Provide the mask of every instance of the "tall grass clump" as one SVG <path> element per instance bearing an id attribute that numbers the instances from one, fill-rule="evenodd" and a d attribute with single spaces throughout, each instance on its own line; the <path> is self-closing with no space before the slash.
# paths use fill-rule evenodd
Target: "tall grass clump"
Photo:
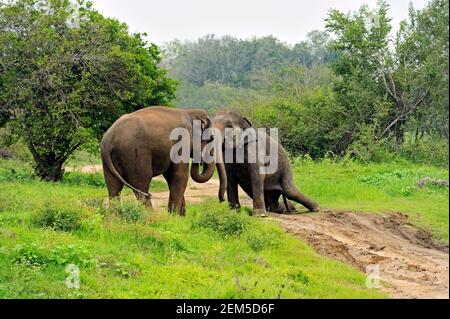
<path id="1" fill-rule="evenodd" d="M 51 206 L 48 202 L 37 214 L 33 219 L 34 223 L 40 227 L 49 228 L 53 229 L 57 231 L 63 231 L 68 232 L 76 230 L 81 227 L 82 216 L 79 210 L 75 209 L 62 207 Z"/>
<path id="2" fill-rule="evenodd" d="M 235 211 L 231 211 L 227 209 L 219 209 L 206 206 L 205 209 L 197 215 L 194 219 L 192 223 L 193 228 L 209 229 L 215 232 L 224 237 L 236 237 L 241 235 L 249 229 L 250 225 L 249 217 Z"/>
<path id="3" fill-rule="evenodd" d="M 135 200 L 126 200 L 118 201 L 120 200 L 115 200 L 111 202 L 110 208 L 105 211 L 108 213 L 118 217 L 123 220 L 127 222 L 134 223 L 138 222 L 143 221 L 147 213 L 146 207 L 141 203 Z"/>

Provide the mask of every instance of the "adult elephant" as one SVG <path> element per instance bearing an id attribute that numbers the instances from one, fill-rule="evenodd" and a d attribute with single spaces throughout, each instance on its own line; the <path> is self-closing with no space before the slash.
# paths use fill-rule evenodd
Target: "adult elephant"
<path id="1" fill-rule="evenodd" d="M 213 119 L 213 127 L 221 132 L 223 137 L 223 150 L 225 154 L 225 166 L 227 178 L 227 197 L 231 208 L 240 208 L 238 189 L 239 185 L 253 200 L 254 212 L 264 216 L 267 211 L 282 213 L 294 211 L 295 207 L 287 199 L 300 203 L 312 212 L 317 212 L 321 208 L 318 204 L 298 191 L 295 185 L 292 172 L 287 153 L 279 143 L 264 133 L 254 130 L 250 121 L 242 116 L 239 112 L 232 110 L 226 110 L 218 113 Z M 259 154 L 268 155 L 271 149 L 276 152 L 276 157 L 267 157 L 271 160 L 266 163 L 260 160 Z M 222 189 L 219 193 L 219 200 L 224 201 L 224 192 Z M 253 130 L 257 135 L 246 134 L 247 130 Z M 271 170 L 261 171 L 270 166 L 275 168 Z M 278 202 L 282 195 L 283 203 Z M 256 156 L 250 155 L 256 152 Z M 270 162 L 277 161 L 277 163 Z"/>
<path id="2" fill-rule="evenodd" d="M 155 106 L 143 109 L 131 114 L 125 115 L 115 122 L 105 135 L 101 143 L 101 154 L 104 174 L 110 199 L 119 197 L 122 190 L 125 185 L 133 190 L 138 200 L 143 201 L 148 207 L 152 207 L 149 189 L 152 178 L 162 174 L 167 181 L 170 191 L 170 195 L 168 208 L 170 212 L 176 212 L 181 215 L 185 215 L 185 202 L 184 195 L 189 177 L 189 159 L 176 164 L 171 158 L 172 147 L 180 141 L 170 139 L 174 129 L 184 129 L 184 132 L 188 132 L 190 153 L 188 157 L 192 158 L 194 151 L 193 143 L 194 121 L 199 121 L 202 132 L 211 127 L 211 120 L 205 110 L 199 109 L 179 109 Z M 191 175 L 194 181 L 205 184 L 213 175 L 215 170 L 215 162 L 209 163 L 193 163 L 191 169 Z M 226 175 L 224 165 L 217 163 L 220 176 Z M 222 181 L 221 190 L 226 188 L 226 176 Z M 203 150 L 209 141 L 202 141 L 201 150 Z M 204 166 L 200 174 L 200 165 Z"/>

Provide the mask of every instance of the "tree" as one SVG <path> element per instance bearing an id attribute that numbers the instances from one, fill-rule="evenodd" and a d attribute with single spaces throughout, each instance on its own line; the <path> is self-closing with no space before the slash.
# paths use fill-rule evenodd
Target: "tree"
<path id="1" fill-rule="evenodd" d="M 335 90 L 340 107 L 349 115 L 349 131 L 354 138 L 365 131 L 373 135 L 372 141 L 394 138 L 396 149 L 402 145 L 408 130 L 415 131 L 416 140 L 425 133 L 431 134 L 438 132 L 440 137 L 448 135 L 448 0 L 433 0 L 423 11 L 417 11 L 410 7 L 409 19 L 402 22 L 399 31 L 394 39 L 390 37 L 390 20 L 387 15 L 388 7 L 385 1 L 379 1 L 377 11 L 370 11 L 366 5 L 352 15 L 345 15 L 338 11 L 332 11 L 327 21 L 327 28 L 337 36 L 333 46 L 340 55 L 334 66 L 334 71 L 341 77 L 335 84 Z"/>
<path id="2" fill-rule="evenodd" d="M 397 107 L 393 113 L 387 127 L 383 132 L 388 133 L 390 128 L 395 128 L 397 140 L 401 143 L 405 129 L 409 129 L 415 132 L 416 143 L 423 134 L 435 135 L 448 139 L 448 110 L 449 104 L 448 100 L 449 38 L 448 14 L 449 4 L 448 0 L 433 0 L 423 11 L 416 11 L 411 5 L 408 20 L 402 22 L 395 43 L 395 56 L 388 62 L 388 67 L 384 75 L 384 81 L 387 91 L 395 102 Z"/>
<path id="3" fill-rule="evenodd" d="M 388 97 L 382 80 L 384 75 L 383 71 L 385 67 L 383 58 L 389 50 L 389 36 L 391 29 L 390 20 L 387 15 L 388 7 L 385 2 L 380 1 L 377 10 L 370 10 L 368 6 L 362 6 L 359 11 L 352 14 L 344 14 L 336 10 L 331 11 L 329 16 L 326 20 L 328 30 L 335 34 L 336 38 L 333 44 L 333 48 L 338 54 L 338 58 L 332 67 L 338 77 L 334 84 L 334 90 L 336 95 L 337 107 L 340 113 L 345 115 L 343 119 L 343 133 L 336 148 L 341 152 L 345 152 L 354 141 L 364 134 L 374 134 L 375 138 L 379 137 L 381 132 L 385 127 L 387 115 L 393 107 L 392 102 Z"/>
<path id="4" fill-rule="evenodd" d="M 106 129 L 121 115 L 149 105 L 166 104 L 174 97 L 175 82 L 166 77 L 166 71 L 157 67 L 160 60 L 158 48 L 143 39 L 144 34 L 130 34 L 127 25 L 113 19 L 105 18 L 92 8 L 92 3 L 79 0 L 77 9 L 69 0 L 10 0 L 0 2 L 0 118 L 10 123 L 14 133 L 23 139 L 33 156 L 36 174 L 44 180 L 57 181 L 63 177 L 63 165 L 72 153 L 85 143 L 98 140 Z M 71 18 L 75 18 L 75 23 L 70 23 Z"/>

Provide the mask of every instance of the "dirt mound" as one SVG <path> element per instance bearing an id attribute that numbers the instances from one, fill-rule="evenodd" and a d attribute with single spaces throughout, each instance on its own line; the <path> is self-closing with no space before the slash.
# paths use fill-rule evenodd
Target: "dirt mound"
<path id="1" fill-rule="evenodd" d="M 396 298 L 449 298 L 449 261 L 448 246 L 435 242 L 430 234 L 409 224 L 407 216 L 399 213 L 382 216 L 373 214 L 326 211 L 318 214 L 286 215 L 275 216 L 275 218 L 287 231 L 304 239 L 320 254 L 351 264 L 365 273 L 369 267 L 379 267 L 381 281 L 387 283 L 385 291 Z"/>

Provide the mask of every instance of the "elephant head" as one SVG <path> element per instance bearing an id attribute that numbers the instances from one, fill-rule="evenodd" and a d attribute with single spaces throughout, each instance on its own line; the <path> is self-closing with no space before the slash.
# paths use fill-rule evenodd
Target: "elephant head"
<path id="1" fill-rule="evenodd" d="M 194 181 L 198 183 L 207 183 L 212 177 L 214 175 L 215 167 L 217 167 L 220 179 L 220 192 L 226 193 L 225 192 L 227 185 L 227 181 L 224 163 L 220 160 L 207 163 L 203 160 L 209 151 L 212 157 L 217 158 L 221 158 L 222 154 L 221 148 L 216 149 L 207 147 L 208 146 L 213 145 L 215 136 L 214 135 L 214 130 L 211 130 L 212 135 L 206 140 L 200 137 L 201 143 L 202 163 L 194 162 L 191 167 L 191 176 Z M 205 110 L 192 110 L 189 111 L 193 125 L 192 130 L 192 135 L 199 133 L 203 135 L 205 131 L 212 128 L 212 122 Z M 200 123 L 200 127 L 201 132 L 196 132 L 195 122 Z M 200 166 L 204 167 L 203 168 L 200 174 Z M 192 145 L 191 149 L 193 150 L 194 146 Z"/>
<path id="2" fill-rule="evenodd" d="M 232 110 L 225 110 L 218 113 L 217 114 L 212 121 L 213 128 L 221 133 L 222 141 L 221 140 L 222 147 L 221 152 L 228 150 L 235 149 L 239 146 L 245 145 L 249 140 L 249 136 L 243 133 L 247 130 L 253 128 L 252 123 L 246 118 L 241 115 L 238 111 Z M 223 201 L 225 189 L 219 189 L 219 199 Z"/>

